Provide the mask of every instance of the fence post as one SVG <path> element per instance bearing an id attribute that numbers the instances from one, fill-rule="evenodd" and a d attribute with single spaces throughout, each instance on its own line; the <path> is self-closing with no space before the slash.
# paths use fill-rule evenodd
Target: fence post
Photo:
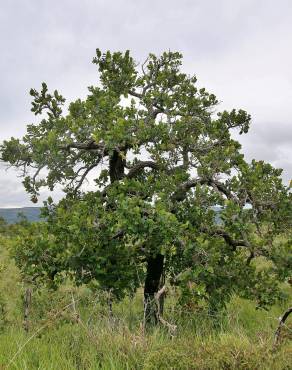
<path id="1" fill-rule="evenodd" d="M 32 297 L 32 290 L 31 288 L 27 288 L 24 295 L 24 319 L 23 326 L 24 324 L 24 329 L 27 333 L 29 330 L 29 317 L 31 305 Z"/>

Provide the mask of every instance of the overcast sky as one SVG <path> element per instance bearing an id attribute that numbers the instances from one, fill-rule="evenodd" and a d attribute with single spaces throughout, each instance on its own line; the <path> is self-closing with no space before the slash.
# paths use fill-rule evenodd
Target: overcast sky
<path id="1" fill-rule="evenodd" d="M 106 1 L 102 0 L 0 0 L 0 44 L 1 48 L 0 67 L 0 142 L 13 136 L 18 137 L 24 134 L 26 125 L 36 121 L 30 110 L 30 97 L 28 92 L 31 87 L 39 89 L 42 80 L 48 83 L 49 89 L 58 89 L 69 101 L 78 97 L 85 97 L 88 86 L 97 83 L 96 67 L 91 62 L 97 48 L 114 51 L 129 49 L 137 61 L 143 61 L 149 52 L 159 53 L 165 50 L 180 51 L 184 56 L 184 69 L 187 73 L 196 74 L 199 84 L 215 94 L 221 102 L 220 109 L 243 108 L 252 115 L 252 126 L 248 135 L 240 138 L 247 159 L 263 159 L 284 170 L 283 177 L 286 183 L 292 176 L 292 0 L 286 0 L 126 0 Z M 11 170 L 6 171 L 4 165 L 0 163 L 0 207 L 13 207 L 33 205 L 24 191 L 19 177 Z M 48 193 L 43 193 L 44 199 Z M 56 193 L 57 199 L 61 193 Z"/>

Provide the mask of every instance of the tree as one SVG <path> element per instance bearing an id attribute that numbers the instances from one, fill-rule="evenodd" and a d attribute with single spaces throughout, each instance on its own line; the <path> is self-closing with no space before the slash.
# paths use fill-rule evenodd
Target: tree
<path id="1" fill-rule="evenodd" d="M 247 163 L 240 151 L 241 145 L 232 138 L 232 130 L 238 130 L 241 135 L 248 131 L 251 118 L 244 110 L 216 113 L 217 99 L 203 88 L 198 89 L 196 77 L 181 72 L 182 54 L 170 52 L 164 53 L 159 57 L 151 54 L 139 69 L 129 52 L 102 53 L 98 48 L 93 63 L 97 65 L 100 75 L 100 85 L 89 87 L 88 98 L 70 103 L 67 114 L 61 110 L 66 100 L 56 91 L 51 95 L 43 82 L 41 91 L 31 90 L 33 113 L 42 117 L 39 123 L 27 125 L 27 133 L 21 140 L 12 138 L 1 146 L 2 160 L 23 171 L 25 188 L 35 203 L 42 186 L 53 190 L 58 183 L 62 185 L 66 197 L 57 204 L 48 199 L 43 212 L 48 222 L 34 225 L 21 236 L 16 249 L 16 258 L 23 271 L 38 280 L 42 279 L 57 283 L 69 274 L 78 283 L 97 282 L 100 287 L 110 290 L 117 297 L 136 289 L 143 277 L 147 318 L 155 317 L 155 310 L 151 304 L 164 276 L 182 287 L 182 301 L 194 301 L 198 304 L 208 303 L 212 308 L 221 307 L 234 291 L 249 297 L 257 297 L 259 304 L 266 305 L 276 297 L 277 282 L 286 278 L 291 264 L 287 257 L 291 240 L 288 235 L 291 231 L 291 195 L 280 179 L 281 171 L 262 161 Z M 252 261 L 260 255 L 273 262 L 260 269 Z M 97 189 L 86 192 L 83 184 L 90 175 Z"/>

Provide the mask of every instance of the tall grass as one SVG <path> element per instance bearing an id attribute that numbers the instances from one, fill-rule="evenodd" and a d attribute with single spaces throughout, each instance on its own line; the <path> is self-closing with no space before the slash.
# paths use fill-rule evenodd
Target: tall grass
<path id="1" fill-rule="evenodd" d="M 0 369 L 40 369 L 44 370 L 83 369 L 201 369 L 263 369 L 292 369 L 291 318 L 287 321 L 287 325 L 283 330 L 281 340 L 277 348 L 273 349 L 273 338 L 278 322 L 279 317 L 291 302 L 285 301 L 275 306 L 269 311 L 257 310 L 254 303 L 234 296 L 226 311 L 211 316 L 207 311 L 184 312 L 178 309 L 174 292 L 167 297 L 164 316 L 169 322 L 177 324 L 178 328 L 175 336 L 171 335 L 165 327 L 159 327 L 145 331 L 142 324 L 143 314 L 142 290 L 133 297 L 128 297 L 113 306 L 113 318 L 109 314 L 105 297 L 101 294 L 96 294 L 84 287 L 76 288 L 69 285 L 61 287 L 58 291 L 50 292 L 44 289 L 34 291 L 31 309 L 29 315 L 29 332 L 25 332 L 23 326 L 23 304 L 22 299 L 24 288 L 17 269 L 9 259 L 7 253 L 0 250 L 0 263 L 3 267 L 0 273 L 0 296 L 3 304 L 5 317 L 0 332 Z M 287 286 L 286 291 L 292 296 L 291 288 Z"/>
<path id="2" fill-rule="evenodd" d="M 114 318 L 109 316 L 103 302 L 97 302 L 87 289 L 80 290 L 68 287 L 62 291 L 49 294 L 42 293 L 34 296 L 34 307 L 31 313 L 31 325 L 29 333 L 25 333 L 19 319 L 9 323 L 0 336 L 0 362 L 2 368 L 21 369 L 151 369 L 291 369 L 292 359 L 292 349 L 289 334 L 290 326 L 283 334 L 284 339 L 277 349 L 273 350 L 273 336 L 282 307 L 276 306 L 269 312 L 257 311 L 253 303 L 234 297 L 225 313 L 215 319 L 218 324 L 214 326 L 214 318 L 203 312 L 175 316 L 174 308 L 166 305 L 166 316 L 179 324 L 177 334 L 173 337 L 161 326 L 145 333 L 141 324 L 142 310 L 141 296 L 137 294 L 133 299 L 127 299 L 114 305 Z M 74 312 L 71 303 L 72 289 L 75 295 L 76 309 Z M 67 299 L 67 307 L 63 310 L 63 306 Z"/>

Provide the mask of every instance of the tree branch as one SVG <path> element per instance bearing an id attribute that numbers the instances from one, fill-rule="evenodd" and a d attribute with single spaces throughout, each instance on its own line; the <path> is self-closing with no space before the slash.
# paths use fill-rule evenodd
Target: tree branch
<path id="1" fill-rule="evenodd" d="M 85 179 L 88 174 L 93 168 L 97 167 L 99 163 L 101 158 L 98 159 L 98 160 L 88 167 L 86 169 L 82 175 L 80 180 L 78 181 L 77 185 L 74 190 L 74 192 L 75 194 L 82 185 Z"/>
<path id="2" fill-rule="evenodd" d="M 177 189 L 172 196 L 172 200 L 175 201 L 183 201 L 186 197 L 187 192 L 192 188 L 197 186 L 199 184 L 207 184 L 208 182 L 208 180 L 200 178 L 196 178 L 198 179 L 191 179 L 181 184 Z"/>
<path id="3" fill-rule="evenodd" d="M 216 189 L 221 193 L 223 193 L 226 197 L 228 199 L 232 200 L 237 203 L 239 203 L 239 202 L 238 198 L 234 196 L 230 190 L 223 184 L 218 181 L 211 179 L 210 178 L 209 183 L 212 187 Z"/>
<path id="4" fill-rule="evenodd" d="M 136 164 L 131 168 L 126 176 L 128 178 L 133 178 L 143 169 L 147 167 L 157 170 L 160 169 L 160 165 L 153 161 L 141 161 Z"/>
<path id="5" fill-rule="evenodd" d="M 155 295 L 155 302 L 156 300 L 157 310 L 156 315 L 159 322 L 163 325 L 167 327 L 171 336 L 174 336 L 176 332 L 177 328 L 177 325 L 175 325 L 171 324 L 164 319 L 162 317 L 160 313 L 161 310 L 160 305 L 160 300 L 161 296 L 165 295 L 167 290 L 165 284 Z"/>
<path id="6" fill-rule="evenodd" d="M 207 185 L 212 187 L 220 193 L 225 194 L 226 198 L 234 201 L 238 204 L 238 200 L 226 186 L 218 181 L 211 178 L 198 178 L 194 179 L 191 179 L 183 183 L 179 186 L 177 190 L 174 194 L 172 198 L 177 201 L 182 201 L 186 198 L 186 194 L 191 188 L 195 187 L 200 184 L 201 185 Z"/>
<path id="7" fill-rule="evenodd" d="M 288 308 L 280 319 L 280 321 L 277 329 L 275 333 L 274 342 L 274 348 L 276 347 L 279 341 L 280 337 L 281 330 L 285 323 L 285 322 L 290 314 L 292 313 L 292 307 L 291 307 L 289 308 Z"/>
<path id="8" fill-rule="evenodd" d="M 70 151 L 70 149 L 92 150 L 104 150 L 105 148 L 104 143 L 97 143 L 93 140 L 89 140 L 89 141 L 82 143 L 84 142 L 73 142 L 64 146 L 60 146 L 60 149 Z"/>
<path id="9" fill-rule="evenodd" d="M 245 239 L 233 239 L 233 237 L 226 231 L 220 228 L 219 228 L 212 230 L 208 229 L 204 227 L 201 227 L 201 232 L 205 233 L 211 236 L 215 236 L 222 237 L 225 241 L 227 244 L 231 246 L 233 251 L 235 251 L 237 247 L 245 247 L 249 249 L 251 248 L 251 246 L 249 242 Z M 254 257 L 254 253 L 253 251 L 253 255 Z"/>
<path id="10" fill-rule="evenodd" d="M 246 241 L 242 239 L 238 239 L 238 240 L 232 238 L 231 235 L 224 230 L 220 229 L 216 229 L 218 230 L 208 231 L 208 232 L 210 235 L 222 237 L 228 245 L 230 245 L 235 252 L 236 248 L 241 246 L 244 247 L 249 247 L 249 245 Z"/>

